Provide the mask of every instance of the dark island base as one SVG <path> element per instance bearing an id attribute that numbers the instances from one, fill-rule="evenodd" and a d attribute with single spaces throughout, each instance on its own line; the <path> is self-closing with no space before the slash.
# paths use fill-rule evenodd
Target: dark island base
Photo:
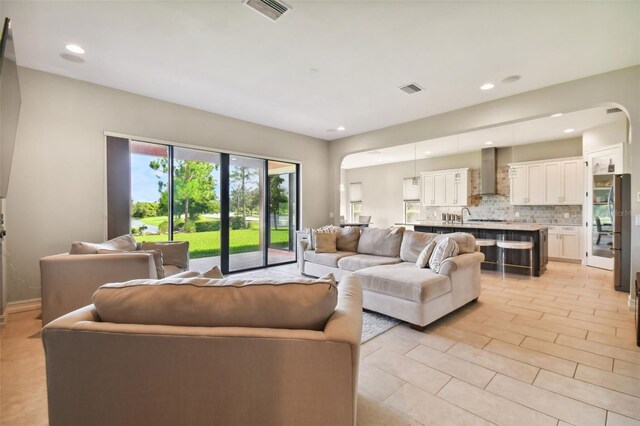
<path id="1" fill-rule="evenodd" d="M 545 272 L 548 258 L 547 249 L 547 230 L 545 229 L 535 231 L 513 230 L 497 230 L 483 228 L 459 227 L 453 225 L 449 227 L 422 225 L 414 225 L 414 229 L 419 232 L 440 233 L 465 232 L 472 234 L 477 239 L 492 239 L 497 240 L 501 234 L 506 240 L 521 241 L 528 241 L 531 237 L 534 243 L 533 254 L 533 275 L 539 277 Z M 505 271 L 511 273 L 525 275 L 530 275 L 529 264 L 529 255 L 528 250 L 519 250 L 505 249 Z M 485 260 L 482 265 L 482 269 L 502 271 L 502 264 L 499 263 L 500 251 L 497 246 L 480 247 L 485 256 Z"/>

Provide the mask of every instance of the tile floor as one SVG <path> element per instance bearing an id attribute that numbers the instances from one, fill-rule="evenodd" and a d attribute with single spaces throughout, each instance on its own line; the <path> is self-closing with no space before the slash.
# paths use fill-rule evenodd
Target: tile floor
<path id="1" fill-rule="evenodd" d="M 358 425 L 609 425 L 640 425 L 640 349 L 635 345 L 633 313 L 627 310 L 627 294 L 611 290 L 611 273 L 579 265 L 551 262 L 547 271 L 540 279 L 482 272 L 482 295 L 478 301 L 434 323 L 421 333 L 402 324 L 362 345 L 358 407 Z M 5 425 L 47 425 L 46 394 L 42 346 L 37 336 L 39 329 L 38 311 L 11 315 L 2 336 L 0 424 Z M 296 265 L 285 265 L 277 268 L 293 272 Z"/>

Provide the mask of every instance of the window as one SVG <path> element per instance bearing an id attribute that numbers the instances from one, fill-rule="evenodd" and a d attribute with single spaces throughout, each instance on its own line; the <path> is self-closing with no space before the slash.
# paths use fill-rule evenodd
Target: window
<path id="1" fill-rule="evenodd" d="M 349 188 L 350 212 L 350 221 L 353 223 L 359 223 L 359 216 L 362 215 L 362 182 L 356 182 L 354 183 L 350 183 Z"/>
<path id="2" fill-rule="evenodd" d="M 206 270 L 218 264 L 224 273 L 296 261 L 294 244 L 299 214 L 297 203 L 299 164 L 240 156 L 162 144 L 107 137 L 107 151 L 112 153 L 107 159 L 108 195 L 108 235 L 131 232 L 138 241 L 189 241 L 191 269 Z M 111 179 L 126 175 L 126 179 Z"/>
<path id="3" fill-rule="evenodd" d="M 412 223 L 420 220 L 421 209 L 420 194 L 420 179 L 407 178 L 403 180 L 403 217 L 405 223 Z"/>

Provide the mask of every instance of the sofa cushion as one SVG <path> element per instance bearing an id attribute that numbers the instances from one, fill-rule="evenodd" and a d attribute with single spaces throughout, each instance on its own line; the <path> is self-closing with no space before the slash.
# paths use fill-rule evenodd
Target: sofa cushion
<path id="1" fill-rule="evenodd" d="M 352 252 L 339 251 L 334 253 L 318 253 L 312 250 L 306 250 L 303 255 L 305 261 L 307 261 L 329 267 L 338 268 L 338 261 L 344 257 L 356 255 L 358 253 Z"/>
<path id="2" fill-rule="evenodd" d="M 455 256 L 459 253 L 459 249 L 457 244 L 455 240 L 447 237 L 440 240 L 437 244 L 429 260 L 429 266 L 434 272 L 439 273 L 440 267 L 445 260 L 451 257 Z"/>
<path id="3" fill-rule="evenodd" d="M 418 268 L 414 263 L 405 262 L 398 264 L 373 267 L 357 271 L 353 274 L 359 277 L 363 290 L 365 290 L 400 298 L 418 303 L 422 303 L 438 297 L 451 291 L 451 283 L 448 276 L 440 275 L 429 269 Z"/>
<path id="4" fill-rule="evenodd" d="M 293 278 L 282 280 L 248 280 L 228 278 L 219 280 L 202 278 L 194 278 L 154 280 L 134 280 L 123 283 L 105 284 L 94 293 L 93 302 L 102 321 L 115 323 L 213 327 L 248 327 L 323 330 L 327 320 L 334 312 L 337 302 L 337 289 L 333 275 L 318 279 Z"/>
<path id="5" fill-rule="evenodd" d="M 421 232 L 409 230 L 405 230 L 402 240 L 400 251 L 400 257 L 402 261 L 416 263 L 420 254 L 427 244 L 435 238 L 439 234 Z"/>
<path id="6" fill-rule="evenodd" d="M 143 250 L 160 250 L 163 255 L 163 265 L 172 265 L 176 266 L 182 270 L 188 269 L 189 255 L 189 241 L 173 241 L 171 242 L 142 242 L 140 249 Z"/>
<path id="7" fill-rule="evenodd" d="M 416 262 L 415 263 L 418 268 L 428 268 L 430 258 L 437 244 L 434 240 L 431 240 L 424 248 L 420 253 Z"/>
<path id="8" fill-rule="evenodd" d="M 218 265 L 216 265 L 211 268 L 203 273 L 199 274 L 199 277 L 207 278 L 212 279 L 220 279 L 224 278 L 224 277 Z"/>
<path id="9" fill-rule="evenodd" d="M 475 237 L 471 234 L 463 232 L 457 232 L 453 233 L 443 234 L 439 234 L 434 238 L 438 242 L 445 238 L 449 238 L 453 239 L 457 243 L 459 250 L 460 254 L 468 253 L 472 253 L 476 251 L 476 241 Z"/>
<path id="10" fill-rule="evenodd" d="M 388 229 L 372 228 L 363 228 L 358 244 L 357 252 L 360 254 L 367 254 L 379 256 L 394 257 L 400 257 L 400 250 L 404 229 L 403 227 L 393 227 Z"/>
<path id="11" fill-rule="evenodd" d="M 315 236 L 315 242 L 316 240 L 315 249 L 315 253 L 333 253 L 337 252 L 336 242 L 337 234 L 335 233 L 317 233 Z"/>
<path id="12" fill-rule="evenodd" d="M 111 250 L 134 251 L 137 249 L 135 238 L 130 235 L 123 235 L 101 243 L 92 243 L 76 241 L 72 243 L 69 254 L 97 254 L 99 250 Z"/>
<path id="13" fill-rule="evenodd" d="M 378 256 L 363 254 L 355 254 L 355 255 L 344 257 L 338 260 L 338 268 L 349 271 L 354 271 L 375 266 L 392 264 L 396 264 L 401 262 L 399 258 Z"/>

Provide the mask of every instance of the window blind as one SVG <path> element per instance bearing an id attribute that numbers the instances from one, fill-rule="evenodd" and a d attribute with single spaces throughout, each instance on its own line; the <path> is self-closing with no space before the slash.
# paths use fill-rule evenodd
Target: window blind
<path id="1" fill-rule="evenodd" d="M 349 196 L 350 198 L 350 202 L 358 202 L 362 201 L 362 185 L 361 181 L 356 183 L 351 183 L 350 186 Z"/>

